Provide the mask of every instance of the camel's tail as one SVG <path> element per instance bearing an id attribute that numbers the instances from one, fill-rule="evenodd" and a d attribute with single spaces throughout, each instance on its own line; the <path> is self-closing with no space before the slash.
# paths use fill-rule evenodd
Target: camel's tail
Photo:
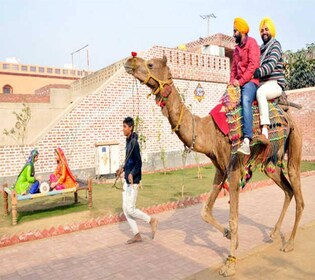
<path id="1" fill-rule="evenodd" d="M 302 109 L 302 105 L 298 104 L 293 102 L 280 100 L 278 103 L 279 105 L 287 107 L 293 107 L 299 109 L 299 110 Z M 284 108 L 285 111 L 289 110 L 287 109 L 289 108 Z"/>
<path id="2" fill-rule="evenodd" d="M 288 109 L 288 107 L 293 107 L 299 109 L 303 108 L 302 107 L 301 105 L 293 102 L 288 101 L 287 99 L 287 95 L 286 94 L 284 90 L 279 98 L 278 96 L 277 102 L 278 101 L 277 103 L 280 105 L 285 106 L 283 107 L 284 111 L 287 111 Z"/>

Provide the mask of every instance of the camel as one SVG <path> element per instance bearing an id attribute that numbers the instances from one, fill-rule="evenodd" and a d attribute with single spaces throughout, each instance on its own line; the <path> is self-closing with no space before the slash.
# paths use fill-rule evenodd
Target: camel
<path id="1" fill-rule="evenodd" d="M 241 176 L 242 160 L 242 156 L 237 155 L 237 159 L 230 163 L 231 149 L 231 143 L 228 137 L 221 132 L 215 123 L 211 115 L 200 117 L 191 113 L 184 103 L 173 82 L 171 73 L 167 63 L 166 57 L 147 60 L 134 56 L 127 60 L 124 66 L 127 73 L 131 74 L 143 84 L 147 85 L 156 97 L 157 103 L 164 103 L 161 111 L 168 119 L 171 126 L 183 144 L 197 152 L 205 154 L 209 158 L 210 158 L 216 169 L 212 190 L 208 199 L 201 210 L 201 216 L 203 220 L 218 229 L 226 238 L 230 239 L 230 253 L 221 269 L 219 273 L 223 276 L 230 276 L 236 273 L 236 259 L 235 254 L 238 244 L 238 217 L 239 195 L 240 190 L 239 183 Z M 301 218 L 304 207 L 304 203 L 301 190 L 300 173 L 300 167 L 302 147 L 302 140 L 300 130 L 288 112 L 284 112 L 286 118 L 289 124 L 287 141 L 285 150 L 282 145 L 277 152 L 279 158 L 282 160 L 286 152 L 287 156 L 287 161 L 288 179 L 284 174 L 282 168 L 277 166 L 275 172 L 271 172 L 264 168 L 265 174 L 275 182 L 284 192 L 285 196 L 282 210 L 273 230 L 270 235 L 272 240 L 280 236 L 280 229 L 288 207 L 293 196 L 294 196 L 296 204 L 296 211 L 294 225 L 290 236 L 281 249 L 284 253 L 294 250 L 294 242 L 299 222 Z M 229 168 L 229 194 L 230 198 L 229 229 L 225 228 L 214 217 L 212 213 L 215 201 L 223 186 Z"/>

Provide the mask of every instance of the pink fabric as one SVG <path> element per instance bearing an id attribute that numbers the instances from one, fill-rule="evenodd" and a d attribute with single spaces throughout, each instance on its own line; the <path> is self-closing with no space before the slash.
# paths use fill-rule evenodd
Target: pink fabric
<path id="1" fill-rule="evenodd" d="M 58 180 L 58 179 L 55 174 L 51 174 L 50 177 L 50 182 L 53 183 L 57 182 Z M 54 189 L 57 190 L 61 190 L 65 188 L 63 185 L 58 184 Z"/>

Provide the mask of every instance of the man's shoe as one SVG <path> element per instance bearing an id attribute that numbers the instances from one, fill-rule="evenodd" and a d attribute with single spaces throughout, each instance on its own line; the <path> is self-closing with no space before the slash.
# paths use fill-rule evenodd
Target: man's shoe
<path id="1" fill-rule="evenodd" d="M 140 234 L 141 233 L 137 233 L 134 237 L 127 241 L 127 243 L 128 245 L 139 242 L 142 242 L 142 238 Z"/>
<path id="2" fill-rule="evenodd" d="M 158 221 L 156 218 L 151 218 L 150 224 L 151 226 L 152 235 L 152 239 L 154 239 L 157 229 Z"/>
<path id="3" fill-rule="evenodd" d="M 237 152 L 245 155 L 250 155 L 250 149 L 249 145 L 243 142 L 239 148 L 238 148 Z"/>

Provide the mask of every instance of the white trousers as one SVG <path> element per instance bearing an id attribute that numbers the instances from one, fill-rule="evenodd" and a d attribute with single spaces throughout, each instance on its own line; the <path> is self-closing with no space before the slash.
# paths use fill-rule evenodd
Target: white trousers
<path id="1" fill-rule="evenodd" d="M 269 113 L 269 109 L 267 100 L 273 99 L 280 96 L 282 93 L 282 89 L 277 82 L 278 81 L 268 81 L 261 84 L 257 91 L 257 98 L 260 114 L 260 119 L 261 125 L 268 125 L 270 124 Z"/>
<path id="2" fill-rule="evenodd" d="M 136 209 L 136 204 L 138 193 L 139 184 L 134 184 L 132 185 L 125 182 L 123 186 L 122 199 L 123 197 L 123 211 L 128 222 L 134 235 L 135 235 L 139 232 L 138 227 L 136 221 L 136 219 L 140 219 L 148 223 L 150 222 L 151 218 L 151 217 L 142 211 L 138 209 Z"/>

